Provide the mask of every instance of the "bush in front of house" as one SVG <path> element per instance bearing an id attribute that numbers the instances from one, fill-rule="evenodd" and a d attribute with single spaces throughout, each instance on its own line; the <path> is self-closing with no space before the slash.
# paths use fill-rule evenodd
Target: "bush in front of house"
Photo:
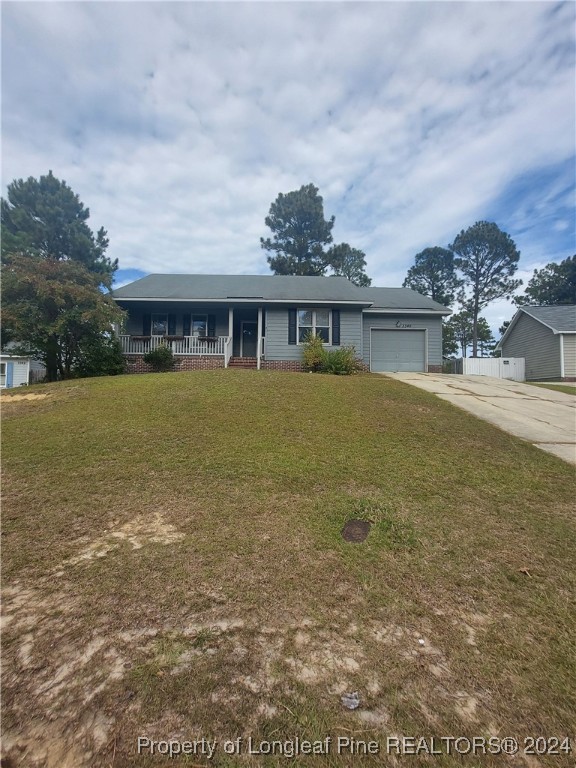
<path id="1" fill-rule="evenodd" d="M 346 346 L 331 350 L 326 352 L 326 357 L 323 370 L 327 373 L 338 375 L 350 375 L 358 372 L 363 369 L 361 363 L 356 356 L 356 352 L 354 346 Z"/>
<path id="2" fill-rule="evenodd" d="M 173 370 L 174 366 L 175 360 L 172 350 L 166 345 L 163 344 L 145 354 L 143 357 L 144 363 L 151 365 L 154 372 L 165 372 Z"/>
<path id="3" fill-rule="evenodd" d="M 126 363 L 118 337 L 104 333 L 104 336 L 91 338 L 82 345 L 80 358 L 74 369 L 74 375 L 78 377 L 88 377 L 120 375 L 126 372 Z"/>
<path id="4" fill-rule="evenodd" d="M 357 359 L 355 348 L 351 346 L 340 347 L 332 350 L 325 350 L 321 336 L 309 334 L 304 344 L 303 359 L 305 370 L 313 372 L 321 372 L 339 375 L 350 375 L 363 370 L 362 362 Z"/>
<path id="5" fill-rule="evenodd" d="M 306 371 L 317 372 L 321 372 L 324 368 L 327 352 L 324 348 L 321 336 L 310 333 L 306 335 L 303 351 L 303 363 Z"/>

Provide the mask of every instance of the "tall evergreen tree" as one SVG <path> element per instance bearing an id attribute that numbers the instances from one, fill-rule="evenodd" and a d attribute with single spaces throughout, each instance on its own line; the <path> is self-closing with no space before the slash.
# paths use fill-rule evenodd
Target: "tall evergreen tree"
<path id="1" fill-rule="evenodd" d="M 359 249 L 352 248 L 346 243 L 342 243 L 331 247 L 327 252 L 326 257 L 326 264 L 332 269 L 335 276 L 342 276 L 346 278 L 356 285 L 366 287 L 371 285 L 371 280 L 365 272 L 366 265 L 365 254 Z"/>
<path id="2" fill-rule="evenodd" d="M 448 330 L 448 338 L 460 345 L 461 352 L 461 356 L 465 358 L 472 339 L 473 329 L 473 325 L 471 313 L 465 309 L 450 316 L 443 326 L 443 330 Z"/>
<path id="3" fill-rule="evenodd" d="M 576 254 L 558 263 L 552 262 L 540 270 L 535 270 L 533 275 L 526 287 L 524 295 L 515 297 L 514 301 L 517 306 L 531 305 L 540 306 L 576 304 Z"/>
<path id="4" fill-rule="evenodd" d="M 481 358 L 493 352 L 496 342 L 494 338 L 490 327 L 487 320 L 481 316 L 478 320 L 477 330 L 478 328 L 478 345 Z"/>
<path id="5" fill-rule="evenodd" d="M 111 323 L 120 319 L 122 313 L 111 299 L 103 293 L 102 288 L 110 288 L 118 261 L 111 261 L 105 254 L 108 244 L 106 233 L 102 228 L 94 235 L 87 223 L 89 211 L 66 183 L 55 178 L 51 171 L 39 179 L 15 180 L 8 187 L 7 199 L 1 199 L 3 286 L 3 327 L 7 332 L 4 337 L 24 344 L 44 361 L 49 381 L 74 375 L 75 366 L 80 365 L 85 345 L 89 345 L 93 356 L 98 343 L 109 345 Z"/>
<path id="6" fill-rule="evenodd" d="M 450 248 L 456 255 L 454 262 L 456 268 L 460 270 L 464 278 L 464 287 L 467 292 L 466 298 L 463 302 L 470 311 L 472 318 L 472 355 L 476 358 L 478 349 L 478 319 L 481 310 L 494 300 L 501 298 L 510 298 L 514 291 L 521 285 L 523 281 L 512 279 L 518 267 L 520 254 L 510 236 L 499 229 L 495 223 L 480 221 L 458 234 Z"/>
<path id="7" fill-rule="evenodd" d="M 323 199 L 318 193 L 318 188 L 312 184 L 308 184 L 295 191 L 284 194 L 280 193 L 270 208 L 269 214 L 265 219 L 266 226 L 270 228 L 273 234 L 272 238 L 260 239 L 262 248 L 275 254 L 266 257 L 271 269 L 276 275 L 324 275 L 326 267 L 326 256 L 324 248 L 332 242 L 331 232 L 334 224 L 334 216 L 328 220 L 324 219 Z"/>
<path id="8" fill-rule="evenodd" d="M 117 261 L 112 261 L 104 255 L 109 244 L 106 231 L 102 228 L 94 235 L 87 223 L 90 213 L 66 182 L 58 180 L 50 170 L 48 174 L 37 179 L 31 177 L 14 181 L 8 186 L 7 199 L 1 200 L 2 246 L 2 257 L 4 261 L 10 254 L 19 253 L 61 261 L 72 260 L 81 264 L 88 270 L 101 276 L 101 283 L 107 287 L 111 286 L 112 277 L 117 268 Z"/>
<path id="9" fill-rule="evenodd" d="M 453 253 L 449 250 L 439 247 L 429 247 L 415 255 L 415 264 L 409 269 L 403 285 L 431 298 L 444 306 L 450 307 L 455 300 L 457 290 L 462 286 L 462 281 L 456 276 Z"/>

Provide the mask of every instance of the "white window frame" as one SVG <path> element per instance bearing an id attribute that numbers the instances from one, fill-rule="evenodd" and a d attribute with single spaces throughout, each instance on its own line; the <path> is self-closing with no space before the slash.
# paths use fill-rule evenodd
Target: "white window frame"
<path id="1" fill-rule="evenodd" d="M 168 313 L 155 313 L 151 315 L 151 335 L 156 336 L 164 336 L 168 335 Z M 166 329 L 164 334 L 159 334 L 154 332 L 154 325 L 155 321 L 154 318 L 164 318 L 165 325 L 165 329 Z"/>
<path id="2" fill-rule="evenodd" d="M 323 308 L 298 308 L 296 318 L 297 323 L 296 332 L 297 345 L 302 345 L 306 343 L 300 340 L 300 329 L 305 328 L 315 336 L 317 327 L 324 328 L 328 328 L 328 341 L 323 341 L 323 346 L 332 346 L 332 313 L 331 309 Z M 300 325 L 300 312 L 312 312 L 312 326 Z M 324 324 L 319 325 L 316 321 L 316 312 L 328 312 L 328 326 Z"/>
<path id="3" fill-rule="evenodd" d="M 0 387 L 4 388 L 6 387 L 7 371 L 7 363 L 5 362 L 1 362 L 0 365 Z"/>
<path id="4" fill-rule="evenodd" d="M 191 329 L 190 327 L 191 336 L 195 336 L 198 337 L 202 335 L 194 332 L 194 325 L 195 319 L 203 318 L 204 323 L 205 327 L 205 331 L 204 336 L 208 336 L 208 314 L 192 314 L 191 317 Z"/>

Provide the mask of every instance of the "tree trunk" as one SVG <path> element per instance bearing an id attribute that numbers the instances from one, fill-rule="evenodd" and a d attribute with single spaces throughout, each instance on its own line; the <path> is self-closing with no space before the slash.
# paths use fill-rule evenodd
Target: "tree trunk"
<path id="1" fill-rule="evenodd" d="M 48 382 L 58 381 L 58 346 L 56 337 L 51 337 L 48 342 L 46 349 L 45 359 L 46 369 L 46 378 Z"/>
<path id="2" fill-rule="evenodd" d="M 472 350 L 472 357 L 475 358 L 477 357 L 478 338 L 478 316 L 479 312 L 478 299 L 476 295 L 474 302 L 473 311 L 473 327 Z"/>

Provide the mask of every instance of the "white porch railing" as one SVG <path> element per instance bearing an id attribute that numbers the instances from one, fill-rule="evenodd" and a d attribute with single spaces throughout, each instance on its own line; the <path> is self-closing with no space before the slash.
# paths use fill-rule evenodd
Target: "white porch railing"
<path id="1" fill-rule="evenodd" d="M 158 336 L 141 336 L 119 335 L 123 354 L 128 355 L 142 355 L 162 345 L 170 347 L 174 355 L 195 355 L 224 356 L 226 366 L 231 355 L 231 338 L 227 336 L 215 337 L 211 339 L 195 336 L 170 337 Z"/>
<path id="2" fill-rule="evenodd" d="M 231 336 L 227 337 L 222 337 L 225 339 L 224 348 L 224 363 L 226 369 L 230 359 L 232 355 L 232 337 Z"/>

